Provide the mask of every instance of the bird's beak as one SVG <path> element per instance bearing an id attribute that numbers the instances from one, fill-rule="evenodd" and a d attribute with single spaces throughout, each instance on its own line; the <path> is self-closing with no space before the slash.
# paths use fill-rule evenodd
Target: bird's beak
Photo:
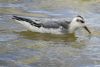
<path id="1" fill-rule="evenodd" d="M 90 35 L 91 33 L 87 26 L 84 26 L 84 28 Z"/>

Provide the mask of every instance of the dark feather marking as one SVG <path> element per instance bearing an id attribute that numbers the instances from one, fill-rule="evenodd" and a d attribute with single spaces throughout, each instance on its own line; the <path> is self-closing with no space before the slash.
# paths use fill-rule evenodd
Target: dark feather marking
<path id="1" fill-rule="evenodd" d="M 30 19 L 20 17 L 16 16 L 12 16 L 14 17 L 11 19 L 15 19 L 21 21 L 25 21 L 31 24 L 32 25 L 33 25 L 39 28 L 41 27 L 41 24 L 39 24 L 35 22 Z"/>
<path id="2" fill-rule="evenodd" d="M 81 16 L 79 15 L 76 17 L 79 17 L 83 19 L 85 19 Z"/>

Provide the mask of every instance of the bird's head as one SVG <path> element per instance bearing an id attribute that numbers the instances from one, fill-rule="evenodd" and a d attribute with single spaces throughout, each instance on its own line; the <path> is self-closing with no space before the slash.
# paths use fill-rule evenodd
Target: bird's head
<path id="1" fill-rule="evenodd" d="M 85 23 L 84 18 L 81 16 L 79 15 L 74 18 L 72 20 L 69 26 L 69 33 L 74 33 L 77 29 L 81 28 L 83 28 L 90 34 L 91 34 L 90 30 L 88 28 Z"/>

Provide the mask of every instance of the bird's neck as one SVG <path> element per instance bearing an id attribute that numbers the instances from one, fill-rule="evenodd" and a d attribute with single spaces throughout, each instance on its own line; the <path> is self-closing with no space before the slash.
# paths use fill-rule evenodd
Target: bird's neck
<path id="1" fill-rule="evenodd" d="M 69 33 L 76 33 L 74 32 L 78 29 L 77 24 L 76 22 L 71 22 L 69 25 L 69 30 L 68 28 Z"/>

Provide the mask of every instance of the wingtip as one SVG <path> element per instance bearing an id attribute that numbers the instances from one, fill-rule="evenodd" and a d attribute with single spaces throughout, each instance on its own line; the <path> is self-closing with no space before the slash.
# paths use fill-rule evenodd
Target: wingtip
<path id="1" fill-rule="evenodd" d="M 14 15 L 13 14 L 12 19 L 16 19 L 18 17 Z"/>
<path id="2" fill-rule="evenodd" d="M 16 16 L 12 16 L 12 19 L 15 19 Z"/>

